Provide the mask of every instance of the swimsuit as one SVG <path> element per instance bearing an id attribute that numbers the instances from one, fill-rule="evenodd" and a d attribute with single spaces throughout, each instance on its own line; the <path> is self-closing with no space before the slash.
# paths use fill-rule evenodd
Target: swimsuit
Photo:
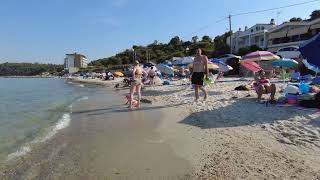
<path id="1" fill-rule="evenodd" d="M 140 78 L 133 79 L 131 82 L 131 85 L 135 86 L 142 85 L 142 83 L 141 78 L 142 73 L 141 69 L 136 69 L 135 75 L 137 76 L 138 74 L 140 77 Z"/>
<path id="2" fill-rule="evenodd" d="M 197 85 L 203 86 L 205 84 L 203 83 L 205 72 L 194 72 L 193 71 L 191 80 L 192 84 Z M 200 61 L 194 61 L 193 63 L 193 67 L 195 67 L 195 65 L 202 65 L 203 67 L 203 63 L 204 64 L 202 60 Z"/>
<path id="3" fill-rule="evenodd" d="M 204 74 L 204 72 L 194 72 L 192 75 L 191 81 L 193 83 L 191 84 L 203 86 L 204 82 L 203 84 Z"/>

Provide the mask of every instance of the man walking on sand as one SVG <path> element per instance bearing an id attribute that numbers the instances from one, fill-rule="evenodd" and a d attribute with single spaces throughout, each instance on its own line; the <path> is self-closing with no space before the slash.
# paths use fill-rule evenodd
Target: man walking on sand
<path id="1" fill-rule="evenodd" d="M 208 66 L 208 60 L 207 56 L 203 55 L 202 56 L 202 51 L 199 47 L 196 51 L 196 55 L 194 59 L 192 68 L 190 69 L 191 77 L 191 81 L 194 86 L 195 90 L 195 101 L 198 101 L 199 97 L 199 88 L 204 94 L 204 100 L 206 100 L 208 95 L 206 90 L 203 88 L 204 82 L 205 75 L 207 79 L 209 75 Z"/>

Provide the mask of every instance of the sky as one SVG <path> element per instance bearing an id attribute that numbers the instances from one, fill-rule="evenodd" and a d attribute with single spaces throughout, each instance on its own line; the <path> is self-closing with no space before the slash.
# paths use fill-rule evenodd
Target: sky
<path id="1" fill-rule="evenodd" d="M 173 36 L 178 36 L 185 40 L 191 40 L 191 37 L 196 35 L 200 37 L 207 35 L 214 37 L 228 31 L 228 19 L 217 22 L 230 14 L 261 10 L 309 1 L 307 0 L 235 0 L 119 0 L 0 0 L 0 63 L 9 62 L 33 62 L 62 64 L 65 54 L 76 52 L 86 55 L 90 61 L 111 56 L 126 49 L 130 49 L 134 45 L 147 45 L 157 40 L 166 44 Z M 269 23 L 271 18 L 275 19 L 277 23 L 287 21 L 292 17 L 308 18 L 312 11 L 320 8 L 320 1 L 303 5 L 261 13 L 239 16 L 232 18 L 232 24 L 233 30 L 244 29 L 245 25 L 249 27 L 257 23 Z"/>

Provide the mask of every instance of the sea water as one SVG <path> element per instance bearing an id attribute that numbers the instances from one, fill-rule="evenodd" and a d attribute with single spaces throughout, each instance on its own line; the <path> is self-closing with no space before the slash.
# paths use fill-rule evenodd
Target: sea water
<path id="1" fill-rule="evenodd" d="M 90 93 L 94 93 L 95 88 L 91 88 L 84 85 L 67 82 L 61 79 L 26 78 L 0 78 L 0 164 L 2 164 L 26 153 L 30 151 L 33 144 L 44 142 L 60 130 L 68 126 L 71 120 L 69 115 L 72 111 L 72 103 L 78 101 L 85 100 Z"/>

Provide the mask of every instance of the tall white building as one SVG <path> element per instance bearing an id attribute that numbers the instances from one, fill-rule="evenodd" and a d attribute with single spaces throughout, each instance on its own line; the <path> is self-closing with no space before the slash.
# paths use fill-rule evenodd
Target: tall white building
<path id="1" fill-rule="evenodd" d="M 66 54 L 66 56 L 64 60 L 64 67 L 66 71 L 67 69 L 69 73 L 73 73 L 78 72 L 80 68 L 87 68 L 87 64 L 88 62 L 87 57 L 81 54 L 73 53 L 75 54 Z"/>
<path id="2" fill-rule="evenodd" d="M 266 49 L 268 44 L 267 35 L 268 31 L 276 26 L 275 25 L 273 18 L 269 24 L 257 24 L 253 26 L 250 28 L 245 27 L 244 32 L 240 29 L 236 32 L 232 34 L 232 51 L 236 53 L 238 52 L 240 48 L 247 48 L 251 46 L 255 45 L 261 48 L 262 49 Z M 227 43 L 230 47 L 230 35 L 227 39 Z"/>

